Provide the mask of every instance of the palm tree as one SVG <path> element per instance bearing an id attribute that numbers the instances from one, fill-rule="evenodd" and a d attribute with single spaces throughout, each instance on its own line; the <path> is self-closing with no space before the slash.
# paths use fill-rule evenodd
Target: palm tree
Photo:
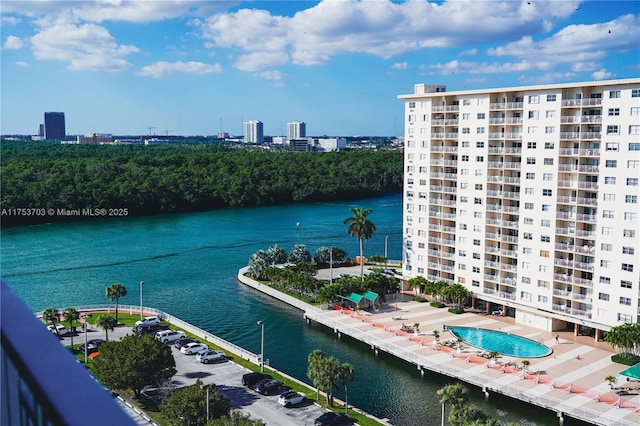
<path id="1" fill-rule="evenodd" d="M 53 307 L 49 307 L 43 312 L 42 317 L 42 318 L 45 322 L 45 324 L 50 323 L 52 324 L 53 328 L 58 335 L 59 337 L 59 333 L 57 327 L 56 329 L 56 324 L 59 320 L 60 315 L 58 309 Z"/>
<path id="2" fill-rule="evenodd" d="M 616 382 L 617 381 L 616 377 L 609 375 L 610 376 L 605 377 L 605 382 L 606 380 L 609 384 L 610 388 L 613 388 L 613 386 Z"/>
<path id="3" fill-rule="evenodd" d="M 322 365 L 326 358 L 324 353 L 320 350 L 316 348 L 308 357 L 308 369 L 307 376 L 311 379 L 313 383 L 316 388 L 317 394 L 317 399 L 319 399 L 319 390 L 321 381 L 322 371 Z"/>
<path id="4" fill-rule="evenodd" d="M 118 323 L 116 319 L 112 315 L 106 314 L 108 315 L 101 315 L 96 321 L 96 326 L 105 329 L 105 340 L 108 341 L 108 332 L 114 330 Z"/>
<path id="5" fill-rule="evenodd" d="M 363 243 L 363 239 L 367 240 L 372 237 L 373 233 L 377 230 L 375 224 L 367 219 L 367 216 L 374 210 L 370 209 L 363 210 L 359 208 L 350 208 L 354 216 L 344 219 L 343 223 L 348 224 L 347 233 L 351 236 L 356 236 L 359 242 L 361 271 L 360 276 L 362 280 L 364 273 L 364 259 L 363 254 L 364 250 Z"/>
<path id="6" fill-rule="evenodd" d="M 65 321 L 69 323 L 69 330 L 72 331 L 71 334 L 71 348 L 73 348 L 73 326 L 74 322 L 78 320 L 80 318 L 80 314 L 79 313 L 76 309 L 72 307 L 69 307 L 64 310 L 63 314 L 62 314 Z"/>
<path id="7" fill-rule="evenodd" d="M 348 414 L 348 382 L 354 380 L 354 368 L 351 364 L 347 363 L 343 363 L 340 367 L 338 371 L 337 381 L 343 385 L 345 390 L 345 413 Z"/>
<path id="8" fill-rule="evenodd" d="M 468 400 L 468 388 L 459 383 L 445 385 L 436 392 L 440 398 L 439 402 L 442 404 L 442 424 L 444 425 L 445 408 L 445 404 L 450 403 L 453 409 L 456 409 L 464 406 L 464 405 Z"/>
<path id="9" fill-rule="evenodd" d="M 410 287 L 417 290 L 418 295 L 423 292 L 423 290 L 429 282 L 425 277 L 421 276 L 417 276 L 408 280 L 407 283 Z"/>
<path id="10" fill-rule="evenodd" d="M 127 295 L 127 291 L 125 286 L 120 283 L 115 283 L 110 285 L 110 286 L 106 288 L 106 297 L 112 301 L 115 301 L 116 306 L 115 307 L 115 319 L 117 323 L 118 317 L 118 309 L 119 299 Z"/>

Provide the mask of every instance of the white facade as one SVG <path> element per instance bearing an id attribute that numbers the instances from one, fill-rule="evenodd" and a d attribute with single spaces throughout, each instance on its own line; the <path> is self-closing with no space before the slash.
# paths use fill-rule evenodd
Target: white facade
<path id="1" fill-rule="evenodd" d="M 296 121 L 294 122 L 287 123 L 287 139 L 291 140 L 294 139 L 302 139 L 306 138 L 306 122 Z"/>
<path id="2" fill-rule="evenodd" d="M 318 151 L 335 151 L 346 148 L 346 138 L 341 137 L 339 138 L 318 138 L 317 141 Z"/>
<path id="3" fill-rule="evenodd" d="M 403 273 L 406 280 L 416 276 L 462 284 L 472 292 L 476 306 L 514 316 L 518 322 L 550 331 L 568 326 L 593 328 L 598 333 L 625 322 L 638 322 L 640 290 L 639 181 L 640 175 L 640 79 L 450 92 L 442 86 L 415 85 L 414 94 L 398 96 L 405 101 L 405 162 L 403 224 Z"/>
<path id="4" fill-rule="evenodd" d="M 244 142 L 249 143 L 262 144 L 264 140 L 263 129 L 263 122 L 256 120 L 252 120 L 250 121 L 244 122 Z"/>
<path id="5" fill-rule="evenodd" d="M 77 136 L 77 144 L 111 144 L 114 142 L 113 139 L 112 134 L 90 133 L 81 136 Z"/>

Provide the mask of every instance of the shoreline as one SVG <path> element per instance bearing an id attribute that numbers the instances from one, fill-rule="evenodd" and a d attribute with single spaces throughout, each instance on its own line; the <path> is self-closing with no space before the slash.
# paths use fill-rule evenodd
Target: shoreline
<path id="1" fill-rule="evenodd" d="M 427 333 L 411 335 L 398 330 L 397 311 L 386 309 L 373 313 L 358 313 L 346 309 L 332 310 L 315 307 L 243 275 L 247 272 L 246 266 L 238 271 L 239 282 L 303 311 L 305 320 L 316 322 L 333 330 L 338 336 L 347 335 L 367 345 L 376 352 L 383 351 L 415 366 L 424 375 L 425 370 L 431 371 L 451 377 L 482 389 L 488 399 L 490 393 L 498 393 L 556 413 L 561 424 L 565 416 L 593 424 L 629 426 L 637 424 L 640 410 L 640 396 L 624 399 L 607 394 L 612 390 L 604 381 L 605 374 L 596 384 L 593 378 L 596 369 L 606 372 L 623 368 L 610 361 L 611 353 L 571 340 L 569 335 L 563 335 L 563 344 L 553 344 L 555 338 L 550 335 L 547 344 L 555 349 L 551 355 L 536 359 L 530 370 L 516 368 L 514 357 L 503 356 L 501 361 L 491 363 L 468 348 L 459 352 L 443 345 L 433 343 L 433 336 Z M 471 313 L 455 315 L 430 307 L 419 309 L 427 305 L 411 301 L 402 303 L 402 313 L 422 325 L 442 328 L 445 322 L 451 324 L 457 321 L 495 327 L 499 330 L 512 332 L 518 329 L 525 331 L 524 337 L 536 337 L 545 332 L 518 324 L 512 320 Z M 340 268 L 334 268 L 339 274 Z"/>

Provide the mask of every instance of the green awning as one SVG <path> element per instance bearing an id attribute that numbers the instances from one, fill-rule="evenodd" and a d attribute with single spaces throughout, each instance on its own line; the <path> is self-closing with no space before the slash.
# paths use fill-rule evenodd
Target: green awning
<path id="1" fill-rule="evenodd" d="M 370 291 L 366 291 L 368 292 L 364 293 L 363 297 L 371 301 L 371 302 L 375 302 L 379 295 L 377 293 Z"/>
<path id="2" fill-rule="evenodd" d="M 640 380 L 640 363 L 637 364 L 619 373 L 620 374 L 635 379 Z"/>
<path id="3" fill-rule="evenodd" d="M 361 301 L 364 296 L 357 293 L 351 293 L 349 296 L 345 297 L 348 300 L 352 302 L 357 304 Z"/>

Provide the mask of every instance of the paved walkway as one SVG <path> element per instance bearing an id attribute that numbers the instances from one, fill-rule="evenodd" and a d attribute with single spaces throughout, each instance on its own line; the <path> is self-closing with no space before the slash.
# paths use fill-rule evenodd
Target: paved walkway
<path id="1" fill-rule="evenodd" d="M 614 352 L 608 343 L 595 341 L 592 337 L 574 335 L 570 332 L 559 332 L 559 340 L 556 344 L 555 334 L 515 323 L 513 318 L 498 317 L 477 313 L 451 314 L 445 309 L 434 308 L 425 303 L 409 301 L 395 303 L 374 313 L 337 310 L 308 312 L 308 317 L 371 344 L 376 341 L 376 347 L 428 368 L 453 376 L 469 378 L 468 382 L 485 384 L 488 388 L 556 411 L 570 414 L 603 425 L 638 425 L 640 421 L 640 390 L 633 390 L 631 395 L 619 396 L 604 379 L 610 375 L 616 377 L 626 366 L 611 362 L 610 357 Z M 520 367 L 522 359 L 502 355 L 495 363 L 480 356 L 481 350 L 466 345 L 461 351 L 435 343 L 432 330 L 442 330 L 444 324 L 454 326 L 470 326 L 504 331 L 539 341 L 552 348 L 553 352 L 546 357 L 530 359 L 531 363 L 526 371 Z M 398 331 L 403 323 L 409 325 L 420 323 L 420 334 Z M 440 342 L 454 337 L 448 331 L 440 332 Z M 621 388 L 626 383 L 618 383 Z"/>

